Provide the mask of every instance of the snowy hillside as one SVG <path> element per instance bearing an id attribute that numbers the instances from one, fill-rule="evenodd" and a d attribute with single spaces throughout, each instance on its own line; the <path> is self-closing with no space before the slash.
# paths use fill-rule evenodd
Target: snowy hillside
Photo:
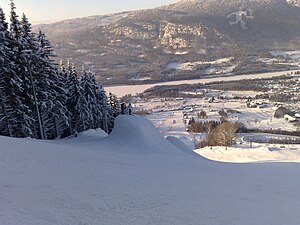
<path id="1" fill-rule="evenodd" d="M 77 138 L 53 141 L 39 141 L 28 139 L 16 139 L 0 137 L 0 224 L 11 225 L 67 225 L 121 225 L 125 224 L 132 225 L 166 225 L 199 224 L 203 225 L 224 224 L 251 225 L 255 224 L 292 225 L 299 224 L 300 197 L 298 193 L 300 186 L 299 178 L 300 172 L 300 164 L 284 163 L 234 164 L 217 163 L 189 153 L 187 147 L 174 138 L 164 139 L 150 122 L 142 117 L 130 116 L 119 116 L 116 121 L 116 127 L 110 136 L 88 132 Z"/>

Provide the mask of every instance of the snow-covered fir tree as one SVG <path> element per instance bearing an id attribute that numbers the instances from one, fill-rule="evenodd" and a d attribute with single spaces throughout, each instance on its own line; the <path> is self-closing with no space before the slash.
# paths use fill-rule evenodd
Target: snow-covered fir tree
<path id="1" fill-rule="evenodd" d="M 116 95 L 115 95 L 110 92 L 108 96 L 108 100 L 109 104 L 113 111 L 113 116 L 116 117 L 120 114 L 121 110 L 120 103 Z"/>
<path id="2" fill-rule="evenodd" d="M 115 118 L 117 115 L 114 109 L 110 106 L 108 98 L 103 87 L 96 82 L 95 75 L 90 71 L 85 71 L 83 76 L 81 79 L 81 85 L 83 89 L 84 96 L 86 100 L 89 113 L 90 113 L 88 122 L 89 123 L 85 125 L 89 128 L 100 128 L 109 133 L 110 133 L 113 127 Z"/>
<path id="3" fill-rule="evenodd" d="M 68 115 L 70 127 L 70 134 L 75 134 L 77 133 L 85 130 L 85 120 L 89 118 L 89 114 L 86 100 L 83 94 L 83 90 L 81 86 L 78 78 L 77 73 L 74 67 L 70 68 L 69 66 L 69 70 L 66 82 L 67 92 L 67 103 Z"/>
<path id="4" fill-rule="evenodd" d="M 16 40 L 20 39 L 21 35 L 21 25 L 16 12 L 16 7 L 13 0 L 10 0 L 10 5 L 11 9 L 10 14 L 10 20 L 11 24 L 10 25 L 10 29 L 11 33 Z"/>
<path id="5" fill-rule="evenodd" d="M 42 72 L 43 68 L 41 66 L 42 62 L 39 53 L 39 44 L 35 34 L 32 33 L 31 29 L 31 25 L 28 20 L 26 16 L 23 14 L 21 22 L 21 37 L 20 39 L 22 42 L 20 57 L 19 62 L 20 72 L 24 81 L 24 95 L 27 101 L 26 103 L 30 109 L 30 117 L 34 120 L 31 128 L 34 134 L 34 137 L 38 138 L 45 139 L 45 132 L 44 128 L 45 122 L 43 118 L 42 112 L 48 101 L 48 92 L 49 86 L 46 80 L 46 75 Z"/>
<path id="6" fill-rule="evenodd" d="M 38 53 L 40 60 L 40 64 L 41 72 L 43 79 L 46 84 L 44 91 L 47 91 L 46 99 L 42 99 L 44 100 L 42 105 L 40 105 L 44 129 L 46 139 L 50 137 L 50 138 L 57 137 L 61 136 L 68 125 L 68 121 L 67 114 L 68 110 L 66 106 L 67 97 L 65 87 L 66 77 L 57 69 L 56 65 L 52 59 L 55 55 L 51 44 L 47 38 L 40 30 L 38 36 L 39 49 Z"/>
<path id="7" fill-rule="evenodd" d="M 0 73 L 0 135 L 3 135 L 15 137 L 23 137 L 23 131 L 22 133 L 23 125 L 21 122 L 23 120 L 22 103 L 22 80 L 18 77 L 14 61 L 15 61 L 14 54 L 14 47 L 16 44 L 14 40 L 8 30 L 8 25 L 6 22 L 4 13 L 1 7 L 0 9 Z"/>
<path id="8" fill-rule="evenodd" d="M 109 132 L 111 132 L 114 126 L 114 122 L 116 117 L 121 113 L 121 108 L 120 103 L 116 95 L 109 93 L 108 98 L 108 102 L 110 107 L 108 115 L 109 115 L 109 124 L 108 129 L 109 127 Z"/>
<path id="9" fill-rule="evenodd" d="M 103 86 L 99 85 L 98 87 L 97 85 L 97 91 L 96 89 L 97 95 L 97 104 L 100 105 L 100 109 L 102 113 L 102 119 L 100 122 L 99 127 L 105 131 L 105 132 L 109 133 L 110 131 L 109 123 L 110 117 L 109 111 L 110 107 L 109 106 L 107 97 L 104 89 Z"/>
<path id="10" fill-rule="evenodd" d="M 103 113 L 99 104 L 97 97 L 97 90 L 99 85 L 96 82 L 96 80 L 94 74 L 92 74 L 90 70 L 88 71 L 85 70 L 83 75 L 81 78 L 80 83 L 82 87 L 84 97 L 86 101 L 88 110 L 89 112 L 88 116 L 85 122 L 84 123 L 84 128 L 87 129 L 93 129 L 97 128 L 101 126 L 101 121 L 103 117 Z"/>
<path id="11" fill-rule="evenodd" d="M 15 72 L 20 79 L 21 85 L 21 92 L 18 92 L 17 95 L 19 102 L 18 110 L 21 112 L 17 121 L 21 124 L 18 131 L 13 135 L 19 137 L 35 137 L 35 133 L 33 127 L 34 122 L 34 118 L 32 117 L 32 113 L 31 108 L 29 103 L 31 102 L 29 91 L 30 87 L 29 86 L 29 78 L 24 74 L 31 72 L 26 66 L 27 62 L 25 62 L 24 55 L 27 55 L 26 51 L 24 51 L 25 47 L 23 38 L 22 37 L 22 27 L 20 22 L 16 13 L 16 8 L 13 0 L 11 0 L 10 7 L 11 5 L 10 18 L 11 23 L 10 26 L 10 34 L 13 39 L 13 45 L 11 48 L 14 56 L 13 61 L 15 65 Z"/>
<path id="12" fill-rule="evenodd" d="M 9 93 L 6 92 L 7 83 L 6 82 L 10 76 L 14 73 L 13 68 L 11 64 L 11 57 L 9 45 L 9 40 L 8 25 L 5 20 L 5 15 L 2 8 L 0 8 L 0 53 L 1 51 L 0 58 L 0 96 L 1 94 L 0 103 L 0 134 L 3 135 L 7 135 L 12 136 L 12 130 L 8 114 Z"/>

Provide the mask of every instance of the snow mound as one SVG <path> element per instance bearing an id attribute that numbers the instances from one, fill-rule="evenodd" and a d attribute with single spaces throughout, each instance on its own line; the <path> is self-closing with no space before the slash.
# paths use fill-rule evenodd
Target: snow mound
<path id="1" fill-rule="evenodd" d="M 0 224 L 11 225 L 70 225 L 94 225 L 103 224 L 107 225 L 126 224 L 132 225 L 149 224 L 169 224 L 173 225 L 192 224 L 225 224 L 251 225 L 249 224 L 295 225 L 299 224 L 300 197 L 299 193 L 300 185 L 299 177 L 300 171 L 300 163 L 274 163 L 234 164 L 206 161 L 193 157 L 174 146 L 161 136 L 149 121 L 141 117 L 121 116 L 116 120 L 116 127 L 112 135 L 104 139 L 94 138 L 75 138 L 47 141 L 0 137 Z M 287 161 L 293 159 L 300 161 L 300 151 L 268 151 L 248 149 L 249 155 L 244 155 L 247 151 L 228 151 L 220 147 L 215 147 L 221 151 L 211 152 L 211 156 L 227 157 L 230 161 L 235 158 L 240 162 L 254 159 L 260 162 L 264 159 L 271 161 Z M 168 154 L 131 154 L 114 151 L 118 149 L 124 151 L 162 151 L 163 147 Z M 147 144 L 144 146 L 135 146 L 143 143 Z"/>
<path id="2" fill-rule="evenodd" d="M 108 136 L 108 134 L 106 132 L 99 128 L 95 129 L 90 129 L 82 132 L 78 134 L 78 137 L 96 137 L 103 138 Z"/>
<path id="3" fill-rule="evenodd" d="M 112 132 L 104 141 L 111 143 L 116 148 L 124 152 L 145 153 L 160 153 L 167 154 L 182 153 L 182 151 L 165 139 L 149 120 L 143 117 L 139 116 L 131 116 L 121 115 L 116 118 L 114 128 Z"/>
<path id="4" fill-rule="evenodd" d="M 185 152 L 192 155 L 196 155 L 188 146 L 179 139 L 173 136 L 168 136 L 166 139 L 172 144 L 184 152 Z"/>

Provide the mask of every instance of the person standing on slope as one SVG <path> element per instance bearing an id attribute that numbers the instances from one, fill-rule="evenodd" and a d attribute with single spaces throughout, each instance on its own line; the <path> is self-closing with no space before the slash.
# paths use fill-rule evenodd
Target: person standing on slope
<path id="1" fill-rule="evenodd" d="M 129 103 L 127 108 L 128 110 L 128 115 L 132 115 L 132 110 L 133 108 L 131 103 Z"/>

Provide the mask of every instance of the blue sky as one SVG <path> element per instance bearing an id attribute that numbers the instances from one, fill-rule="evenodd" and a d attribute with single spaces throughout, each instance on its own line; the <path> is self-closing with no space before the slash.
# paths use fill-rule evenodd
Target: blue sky
<path id="1" fill-rule="evenodd" d="M 15 0 L 17 11 L 20 15 L 24 12 L 30 19 L 32 23 L 46 22 L 55 21 L 63 19 L 82 17 L 87 16 L 96 15 L 119 12 L 123 11 L 141 9 L 148 8 L 152 8 L 158 6 L 177 2 L 177 0 Z M 0 0 L 0 4 L 7 14 L 9 13 L 9 0 Z"/>

